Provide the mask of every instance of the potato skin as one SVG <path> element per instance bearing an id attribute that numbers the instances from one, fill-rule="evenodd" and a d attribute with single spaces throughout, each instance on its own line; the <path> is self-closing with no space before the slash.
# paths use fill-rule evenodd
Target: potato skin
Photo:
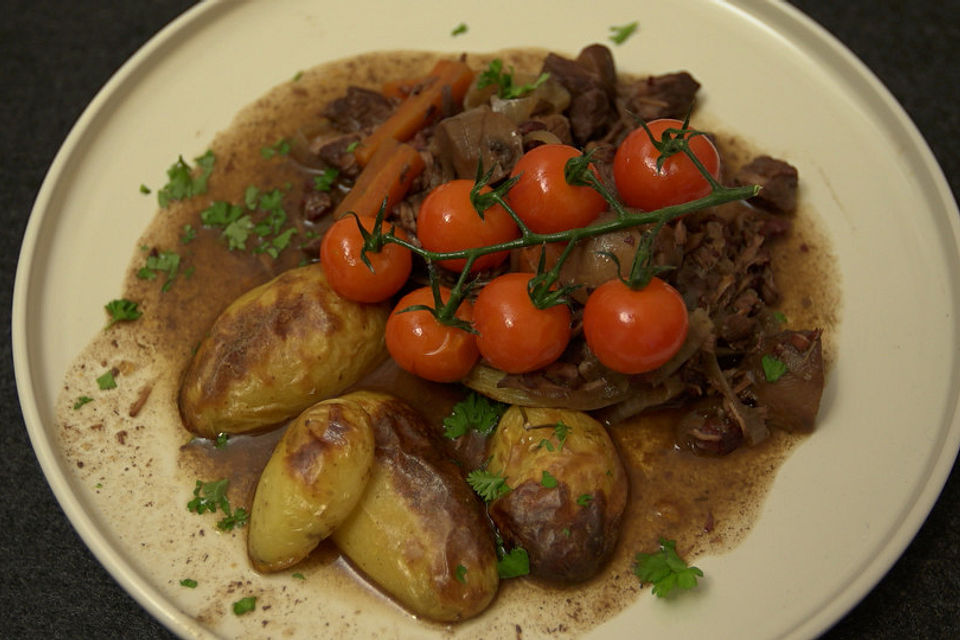
<path id="1" fill-rule="evenodd" d="M 374 438 L 369 415 L 349 394 L 343 397 L 324 401 L 306 410 L 292 422 L 276 446 L 259 479 L 252 506 L 248 531 L 248 556 L 257 571 L 270 572 L 282 570 L 302 560 L 347 517 L 359 501 L 370 478 L 374 456 Z"/>
<path id="2" fill-rule="evenodd" d="M 580 582 L 596 574 L 614 550 L 627 497 L 628 481 L 621 461 L 613 443 L 603 426 L 585 413 L 562 409 L 513 407 L 506 411 L 490 441 L 488 470 L 505 477 L 511 491 L 490 503 L 488 510 L 508 548 L 522 546 L 529 554 L 531 575 L 553 581 Z M 561 420 L 568 430 L 562 445 L 554 430 Z M 544 470 L 557 479 L 556 487 L 543 487 Z"/>
<path id="3" fill-rule="evenodd" d="M 288 271 L 239 297 L 218 317 L 184 372 L 179 395 L 179 408 L 186 429 L 198 435 L 213 439 L 220 433 L 236 434 L 254 431 L 277 425 L 295 416 L 319 400 L 336 395 L 354 383 L 385 356 L 383 335 L 388 309 L 384 306 L 355 303 L 342 298 L 330 289 L 319 262 Z"/>
<path id="4" fill-rule="evenodd" d="M 376 444 L 373 473 L 363 498 L 345 522 L 332 533 L 331 538 L 352 563 L 384 591 L 414 614 L 434 621 L 449 622 L 467 619 L 483 611 L 493 600 L 499 585 L 496 551 L 491 527 L 476 496 L 462 478 L 456 465 L 445 455 L 436 435 L 417 412 L 399 400 L 382 393 L 357 393 L 371 417 Z M 458 567 L 466 569 L 458 579 Z"/>

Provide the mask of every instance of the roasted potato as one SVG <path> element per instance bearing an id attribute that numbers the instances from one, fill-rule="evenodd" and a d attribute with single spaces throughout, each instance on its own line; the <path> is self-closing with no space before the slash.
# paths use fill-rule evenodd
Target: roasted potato
<path id="1" fill-rule="evenodd" d="M 462 478 L 456 465 L 445 455 L 436 435 L 417 412 L 397 399 L 383 394 L 361 392 L 356 395 L 371 417 L 376 445 L 373 473 L 363 497 L 351 515 L 332 533 L 331 538 L 349 560 L 385 592 L 416 615 L 436 621 L 449 622 L 467 619 L 483 611 L 495 597 L 499 582 L 495 544 L 491 528 L 478 499 Z"/>
<path id="2" fill-rule="evenodd" d="M 384 306 L 355 303 L 342 298 L 330 289 L 320 264 L 316 263 L 288 271 L 239 297 L 218 317 L 185 371 L 179 394 L 180 413 L 187 429 L 200 436 L 214 438 L 220 433 L 244 433 L 277 425 L 295 416 L 318 401 L 336 395 L 355 382 L 385 356 L 383 335 L 388 309 Z"/>
<path id="3" fill-rule="evenodd" d="M 508 548 L 518 546 L 527 550 L 531 575 L 553 581 L 578 582 L 594 576 L 615 548 L 628 491 L 627 477 L 614 445 L 603 426 L 585 413 L 560 409 L 513 407 L 506 411 L 491 439 L 487 470 L 505 478 L 510 491 L 490 503 L 488 510 Z"/>
<path id="4" fill-rule="evenodd" d="M 306 410 L 291 423 L 276 447 L 260 477 L 252 505 L 248 533 L 248 553 L 253 566 L 259 571 L 270 572 L 284 569 L 302 560 L 348 516 L 362 496 L 371 474 L 374 456 L 374 438 L 368 413 L 349 395 L 324 401 Z"/>

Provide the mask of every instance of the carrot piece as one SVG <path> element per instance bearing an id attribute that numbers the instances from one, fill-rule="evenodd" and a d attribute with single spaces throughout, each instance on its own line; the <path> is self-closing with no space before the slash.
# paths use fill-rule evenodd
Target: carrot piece
<path id="1" fill-rule="evenodd" d="M 362 167 L 370 161 L 380 145 L 387 139 L 405 141 L 409 139 L 419 130 L 428 124 L 440 113 L 448 100 L 457 104 L 461 103 L 474 77 L 473 71 L 464 62 L 449 60 L 439 60 L 427 78 L 429 84 L 418 93 L 407 98 L 390 117 L 365 138 L 355 152 L 356 159 Z"/>
<path id="2" fill-rule="evenodd" d="M 410 145 L 389 138 L 382 141 L 376 152 L 361 172 L 353 187 L 335 210 L 334 219 L 338 219 L 348 211 L 352 211 L 360 216 L 376 217 L 385 197 L 387 198 L 386 212 L 404 197 L 415 179 L 424 170 L 425 164 L 418 151 Z"/>

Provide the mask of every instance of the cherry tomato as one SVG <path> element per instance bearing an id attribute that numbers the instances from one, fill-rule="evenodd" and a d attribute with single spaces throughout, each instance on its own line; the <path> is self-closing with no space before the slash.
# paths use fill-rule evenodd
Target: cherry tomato
<path id="1" fill-rule="evenodd" d="M 523 155 L 513 169 L 511 176 L 520 176 L 519 180 L 508 192 L 506 201 L 524 223 L 535 233 L 553 233 L 588 225 L 607 207 L 605 199 L 592 188 L 583 186 L 571 186 L 566 180 L 564 173 L 566 163 L 570 158 L 581 155 L 580 151 L 571 146 L 559 144 L 546 144 L 534 148 Z"/>
<path id="2" fill-rule="evenodd" d="M 363 241 L 355 216 L 345 216 L 332 225 L 325 234 L 321 243 L 320 258 L 329 283 L 334 290 L 343 297 L 358 302 L 373 303 L 385 300 L 397 292 L 406 282 L 411 272 L 412 262 L 410 250 L 392 243 L 385 244 L 379 252 L 367 252 L 366 256 L 373 267 L 373 271 L 361 260 Z M 367 231 L 372 231 L 376 219 L 362 215 L 359 219 Z M 399 228 L 395 234 L 405 240 L 408 236 Z"/>
<path id="3" fill-rule="evenodd" d="M 431 312 L 424 310 L 402 311 L 410 306 L 419 305 L 434 306 L 433 292 L 429 286 L 415 290 L 401 298 L 386 322 L 385 337 L 387 349 L 395 361 L 401 368 L 422 378 L 438 382 L 455 382 L 465 377 L 479 358 L 475 336 L 465 330 L 440 323 Z M 456 317 L 467 322 L 472 319 L 472 307 L 468 301 L 464 301 L 457 310 Z M 441 298 L 445 303 L 449 298 L 450 289 L 441 287 Z"/>
<path id="4" fill-rule="evenodd" d="M 470 201 L 470 192 L 474 185 L 472 180 L 460 179 L 442 184 L 431 191 L 421 205 L 417 220 L 417 235 L 424 249 L 436 252 L 449 252 L 506 242 L 519 236 L 519 230 L 513 219 L 501 206 L 495 205 L 487 209 L 481 219 Z M 508 256 L 508 252 L 499 252 L 478 257 L 473 264 L 471 271 L 479 271 L 497 266 Z M 465 258 L 438 262 L 441 266 L 456 271 L 461 270 L 466 262 Z M 481 192 L 490 192 L 489 187 L 485 187 Z"/>
<path id="5" fill-rule="evenodd" d="M 509 373 L 522 373 L 539 369 L 555 361 L 563 352 L 569 341 L 571 333 L 571 314 L 569 308 L 562 304 L 540 309 L 533 304 L 528 293 L 528 283 L 534 274 L 513 272 L 497 277 L 482 288 L 476 299 L 473 310 L 474 326 L 477 332 L 477 345 L 482 356 L 493 366 Z"/>
<path id="6" fill-rule="evenodd" d="M 633 290 L 618 279 L 607 281 L 591 293 L 584 308 L 583 329 L 588 346 L 602 363 L 613 370 L 627 374 L 635 374 L 653 370 L 667 362 L 680 348 L 686 338 L 689 324 L 687 309 L 680 294 L 672 287 L 655 276 L 643 289 Z"/>
<path id="7" fill-rule="evenodd" d="M 647 132 L 641 127 L 631 132 L 618 147 L 613 164 L 614 179 L 622 200 L 627 205 L 649 211 L 694 200 L 708 195 L 712 187 L 689 158 L 680 151 L 666 159 L 660 172 L 656 166 L 660 153 L 653 145 Z M 715 179 L 719 176 L 720 161 L 718 152 L 710 140 L 701 134 L 688 139 L 688 144 L 693 153 Z M 669 128 L 681 129 L 683 125 L 682 121 L 674 119 L 658 119 L 647 124 L 657 141 L 662 139 L 663 131 Z"/>

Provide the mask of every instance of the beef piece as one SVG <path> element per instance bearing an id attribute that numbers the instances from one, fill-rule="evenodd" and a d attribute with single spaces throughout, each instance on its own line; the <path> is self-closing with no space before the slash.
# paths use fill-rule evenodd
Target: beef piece
<path id="1" fill-rule="evenodd" d="M 758 350 L 746 359 L 742 368 L 750 374 L 753 382 L 750 390 L 759 406 L 765 409 L 768 424 L 792 432 L 808 432 L 813 429 L 818 412 L 824 384 L 824 374 L 820 330 L 807 331 L 785 331 L 771 337 L 763 339 Z M 774 363 L 782 363 L 786 370 L 779 377 L 772 381 L 768 379 L 763 366 L 764 357 L 772 358 Z"/>
<path id="2" fill-rule="evenodd" d="M 358 87 L 349 87 L 346 94 L 342 97 L 331 101 L 324 110 L 322 115 L 328 118 L 336 129 L 343 132 L 357 132 L 370 129 L 387 119 L 393 110 L 393 104 L 386 98 L 378 92 Z"/>
<path id="3" fill-rule="evenodd" d="M 636 83 L 634 90 L 629 93 L 624 106 L 633 116 L 646 121 L 662 118 L 670 118 L 683 119 L 691 110 L 695 96 L 700 85 L 688 72 L 679 72 L 649 77 Z"/>
<path id="4" fill-rule="evenodd" d="M 610 51 L 603 52 L 603 45 L 592 45 L 583 50 L 577 60 L 571 60 L 553 53 L 548 54 L 544 62 L 542 71 L 550 74 L 553 79 L 565 87 L 571 96 L 569 111 L 573 136 L 576 142 L 583 144 L 589 140 L 603 135 L 617 118 L 617 114 L 614 104 L 616 71 L 612 66 L 612 56 L 607 60 Z"/>
<path id="5" fill-rule="evenodd" d="M 431 148 L 440 164 L 462 179 L 474 179 L 477 174 L 478 162 L 482 161 L 484 172 L 494 170 L 489 182 L 495 182 L 508 175 L 523 152 L 522 139 L 512 121 L 504 115 L 494 112 L 487 106 L 481 106 L 443 120 L 437 125 Z"/>
<path id="6" fill-rule="evenodd" d="M 306 188 L 302 204 L 303 216 L 305 220 L 312 222 L 316 222 L 334 210 L 335 204 L 330 192 L 316 190 L 311 188 Z"/>
<path id="7" fill-rule="evenodd" d="M 760 185 L 761 189 L 758 195 L 750 200 L 752 204 L 773 212 L 791 213 L 796 210 L 797 201 L 798 173 L 796 168 L 781 160 L 762 155 L 754 159 L 748 164 L 741 168 L 733 180 L 739 185 L 748 185 L 755 184 Z"/>
<path id="8" fill-rule="evenodd" d="M 680 446 L 701 454 L 720 456 L 728 454 L 740 446 L 744 439 L 743 433 L 736 421 L 729 416 L 718 398 L 700 402 L 688 412 L 677 424 L 677 442 Z"/>
<path id="9" fill-rule="evenodd" d="M 356 160 L 355 154 L 348 150 L 351 145 L 360 141 L 360 136 L 356 134 L 347 134 L 331 138 L 318 140 L 310 146 L 318 158 L 327 166 L 336 169 L 341 177 L 354 179 L 359 175 L 360 167 Z"/>

